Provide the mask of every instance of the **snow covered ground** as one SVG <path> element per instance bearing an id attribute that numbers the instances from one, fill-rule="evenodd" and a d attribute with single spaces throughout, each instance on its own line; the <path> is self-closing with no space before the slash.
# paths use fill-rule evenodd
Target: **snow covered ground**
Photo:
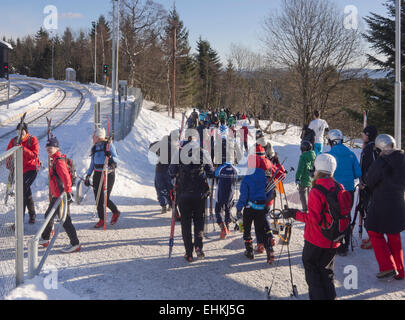
<path id="1" fill-rule="evenodd" d="M 168 245 L 171 213 L 161 214 L 154 187 L 154 166 L 148 161 L 148 148 L 150 143 L 159 139 L 180 126 L 180 115 L 174 120 L 168 117 L 166 112 L 158 113 L 150 110 L 154 103 L 145 101 L 141 114 L 129 136 L 117 144 L 120 159 L 112 199 L 119 207 L 122 216 L 116 226 L 108 225 L 106 231 L 93 229 L 94 198 L 90 189 L 82 205 L 73 205 L 71 209 L 74 224 L 83 247 L 80 253 L 64 255 L 58 251 L 69 242 L 64 232 L 59 237 L 46 263 L 57 268 L 58 289 L 44 289 L 48 274 L 44 273 L 8 294 L 7 299 L 180 299 L 230 300 L 235 299 L 259 300 L 264 298 L 264 288 L 271 284 L 276 267 L 265 264 L 265 255 L 257 255 L 254 261 L 247 260 L 243 255 L 244 247 L 241 233 L 233 232 L 227 240 L 219 240 L 219 230 L 213 231 L 212 222 L 208 227 L 210 239 L 206 239 L 204 249 L 207 259 L 189 264 L 183 259 L 184 249 L 180 231 L 180 225 L 176 223 L 174 254 L 172 259 L 168 260 Z M 337 257 L 335 267 L 337 292 L 340 299 L 405 299 L 405 285 L 404 281 L 382 282 L 375 278 L 378 268 L 373 252 L 361 250 L 358 242 L 355 250 L 346 257 Z M 75 117 L 65 125 L 53 132 L 61 142 L 62 150 L 74 159 L 79 174 L 84 174 L 90 161 L 90 155 L 93 112 L 89 101 Z M 299 293 L 298 299 L 309 299 L 301 258 L 303 243 L 303 223 L 294 223 L 290 248 L 293 277 Z M 292 128 L 285 136 L 276 135 L 273 140 L 275 149 L 287 169 L 297 166 L 299 154 L 299 136 L 296 128 Z M 43 213 L 47 206 L 47 172 L 42 170 L 33 187 L 34 199 L 38 214 L 37 225 L 25 225 L 26 239 L 35 232 L 43 221 Z M 272 292 L 273 299 L 290 299 L 291 289 L 287 253 L 284 247 Z M 343 286 L 346 275 L 343 270 L 348 266 L 355 266 L 358 271 L 358 288 L 347 290 Z M 292 171 L 288 177 L 285 185 L 291 207 L 298 206 L 299 200 Z M 93 94 L 103 96 L 105 89 L 92 85 L 90 89 Z M 43 141 L 41 145 L 41 156 L 46 155 Z M 276 246 L 276 258 L 282 246 Z M 40 248 L 40 255 L 45 251 Z"/>

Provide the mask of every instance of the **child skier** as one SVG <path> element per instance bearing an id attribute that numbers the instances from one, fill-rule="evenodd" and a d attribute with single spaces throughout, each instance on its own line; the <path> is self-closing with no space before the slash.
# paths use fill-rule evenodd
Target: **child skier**
<path id="1" fill-rule="evenodd" d="M 301 144 L 301 151 L 302 153 L 299 160 L 298 168 L 296 174 L 296 183 L 298 186 L 299 193 L 303 211 L 306 212 L 307 210 L 307 202 L 308 196 L 312 181 L 311 175 L 311 171 L 313 171 L 313 167 L 316 156 L 314 151 L 312 149 L 312 144 L 308 141 L 303 140 Z"/>
<path id="2" fill-rule="evenodd" d="M 344 190 L 343 186 L 338 184 L 333 177 L 337 164 L 336 160 L 331 154 L 320 154 L 315 161 L 315 175 L 312 184 L 313 187 L 309 193 L 308 208 L 308 212 L 302 212 L 296 209 L 287 209 L 282 212 L 284 219 L 288 219 L 292 218 L 305 223 L 305 228 L 304 235 L 305 241 L 302 258 L 305 271 L 305 276 L 309 289 L 309 296 L 311 300 L 332 300 L 336 299 L 336 292 L 334 282 L 334 261 L 337 250 L 341 242 L 335 242 L 326 238 L 321 228 L 321 221 L 327 221 L 326 214 L 330 210 L 325 194 L 318 189 L 321 188 L 330 191 L 335 190 L 338 186 L 340 190 Z M 352 201 L 350 194 L 345 193 L 344 196 L 346 207 L 351 207 L 346 203 Z M 350 219 L 347 217 L 347 227 L 350 223 Z"/>

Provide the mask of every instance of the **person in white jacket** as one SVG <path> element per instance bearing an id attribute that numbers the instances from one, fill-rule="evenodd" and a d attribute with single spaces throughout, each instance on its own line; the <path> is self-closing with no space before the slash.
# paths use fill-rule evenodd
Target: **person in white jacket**
<path id="1" fill-rule="evenodd" d="M 317 156 L 323 152 L 324 134 L 329 131 L 329 127 L 327 122 L 325 120 L 321 119 L 320 118 L 320 113 L 317 109 L 314 112 L 314 119 L 309 125 L 309 129 L 312 129 L 315 133 L 315 142 L 314 149 L 315 153 Z"/>

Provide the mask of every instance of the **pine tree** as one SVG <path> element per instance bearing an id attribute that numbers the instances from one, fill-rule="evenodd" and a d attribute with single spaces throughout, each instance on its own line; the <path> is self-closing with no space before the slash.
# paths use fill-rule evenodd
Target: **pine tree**
<path id="1" fill-rule="evenodd" d="M 388 72 L 387 79 L 381 79 L 373 81 L 372 85 L 365 88 L 364 92 L 366 99 L 365 107 L 369 112 L 369 124 L 376 125 L 380 132 L 384 132 L 393 135 L 394 131 L 394 106 L 395 100 L 394 96 L 395 70 L 395 0 L 389 0 L 385 3 L 388 13 L 388 18 L 374 13 L 364 19 L 369 26 L 369 30 L 364 36 L 378 55 L 385 57 L 383 59 L 369 54 L 368 59 L 372 64 L 384 71 Z M 402 77 L 404 80 L 405 74 L 405 47 L 403 44 L 402 49 Z M 402 30 L 405 30 L 405 0 L 402 0 Z M 405 33 L 402 31 L 402 43 L 405 43 Z M 403 116 L 403 122 L 405 119 L 404 112 L 402 112 Z M 402 129 L 402 136 L 404 136 L 405 131 Z"/>

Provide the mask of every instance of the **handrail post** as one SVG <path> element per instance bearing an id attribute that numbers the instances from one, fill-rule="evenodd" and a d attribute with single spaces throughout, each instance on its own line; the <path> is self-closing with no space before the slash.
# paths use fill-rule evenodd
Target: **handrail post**
<path id="1" fill-rule="evenodd" d="M 22 170 L 23 166 L 23 150 L 20 146 L 15 153 L 14 162 L 15 185 L 16 189 L 15 206 L 15 215 L 16 237 L 16 284 L 17 286 L 21 285 L 24 281 L 24 232 L 23 209 L 23 174 Z"/>

